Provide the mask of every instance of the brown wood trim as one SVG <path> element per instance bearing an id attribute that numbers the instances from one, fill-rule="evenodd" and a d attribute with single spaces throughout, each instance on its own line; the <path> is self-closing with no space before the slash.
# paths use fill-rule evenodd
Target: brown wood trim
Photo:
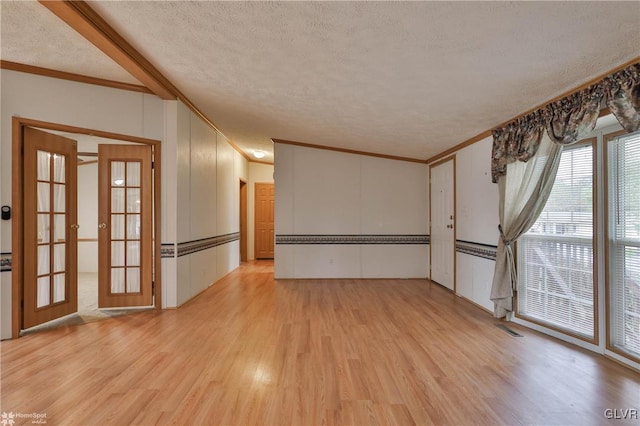
<path id="1" fill-rule="evenodd" d="M 227 142 L 243 157 L 248 161 L 251 161 L 250 158 L 247 153 L 243 150 L 236 144 L 231 139 L 227 139 Z M 214 129 L 222 134 L 223 133 L 219 130 L 211 123 Z M 226 136 L 222 135 L 226 138 Z"/>
<path id="2" fill-rule="evenodd" d="M 91 8 L 83 1 L 40 1 L 40 3 L 97 47 L 141 82 L 155 94 L 166 101 L 176 99 L 175 88 L 162 74 Z"/>
<path id="3" fill-rule="evenodd" d="M 247 183 L 244 179 L 240 178 L 239 181 L 239 210 L 240 252 L 240 262 L 246 262 L 248 259 L 248 191 L 249 187 Z"/>
<path id="4" fill-rule="evenodd" d="M 612 114 L 609 108 L 607 107 L 604 108 L 600 110 L 598 118 L 608 115 Z"/>
<path id="5" fill-rule="evenodd" d="M 22 195 L 23 189 L 22 175 L 23 165 L 22 147 L 23 141 L 23 127 L 29 126 L 72 133 L 77 133 L 152 145 L 154 156 L 154 216 L 155 234 L 154 251 L 153 255 L 155 260 L 155 295 L 154 300 L 156 309 L 161 309 L 162 303 L 162 274 L 160 248 L 161 232 L 161 142 L 157 140 L 109 132 L 54 123 L 13 116 L 12 121 L 12 221 L 12 263 L 21 267 L 12 267 L 12 338 L 19 338 L 22 322 L 22 311 L 21 302 L 23 297 L 22 290 L 23 279 L 22 262 L 23 242 L 23 199 Z"/>
<path id="6" fill-rule="evenodd" d="M 453 225 L 453 251 L 452 255 L 453 259 L 453 290 L 456 295 L 457 293 L 457 254 L 456 250 L 457 234 L 457 221 L 458 217 L 457 206 L 457 159 L 456 155 L 452 155 L 453 166 L 453 170 L 452 174 L 453 182 Z"/>
<path id="7" fill-rule="evenodd" d="M 603 184 L 604 192 L 603 194 L 605 207 L 604 212 L 604 245 L 605 285 L 605 312 L 609 312 L 609 307 L 611 302 L 610 293 L 610 283 L 609 230 L 609 183 L 608 174 L 609 170 L 608 163 L 608 151 L 609 143 L 616 138 L 629 133 L 624 130 L 621 130 L 603 135 L 603 164 L 604 186 Z M 637 363 L 640 362 L 639 358 L 635 357 L 628 353 L 620 350 L 611 344 L 611 320 L 609 315 L 605 315 L 606 341 L 606 349 L 614 353 Z"/>
<path id="8" fill-rule="evenodd" d="M 96 238 L 78 238 L 77 241 L 80 242 L 98 242 L 98 239 Z"/>
<path id="9" fill-rule="evenodd" d="M 429 164 L 428 169 L 428 213 L 429 215 L 428 230 L 430 237 L 432 234 L 432 174 L 431 170 L 433 166 Z M 429 246 L 429 267 L 427 279 L 431 281 L 432 275 L 432 248 L 430 243 Z"/>
<path id="10" fill-rule="evenodd" d="M 612 69 L 595 77 L 580 85 L 564 92 L 557 96 L 516 116 L 515 117 L 496 126 L 492 129 L 503 127 L 511 122 L 527 115 L 549 104 L 566 97 L 572 94 L 587 88 L 599 82 L 609 75 L 621 70 L 633 64 L 640 62 L 640 56 L 615 67 Z"/>
<path id="11" fill-rule="evenodd" d="M 98 153 L 96 152 L 78 152 L 77 155 L 80 156 L 96 157 L 96 158 L 98 157 Z"/>
<path id="12" fill-rule="evenodd" d="M 584 84 L 576 88 L 566 92 L 542 104 L 503 123 L 460 143 L 426 160 L 427 163 L 431 163 L 445 157 L 486 138 L 492 136 L 493 130 L 503 127 L 509 123 L 534 111 L 554 101 L 562 98 L 596 83 L 608 75 L 624 68 L 639 61 L 640 61 L 640 56 L 600 76 L 595 78 Z M 610 109 L 606 107 L 600 110 L 599 117 L 605 116 L 611 114 Z"/>
<path id="13" fill-rule="evenodd" d="M 273 142 L 287 145 L 291 145 L 310 148 L 326 150 L 339 152 L 353 154 L 362 155 L 395 160 L 403 161 L 426 164 L 427 162 L 426 160 L 404 157 L 395 156 L 377 153 L 348 149 L 314 144 L 292 141 L 277 139 L 272 139 Z"/>
<path id="14" fill-rule="evenodd" d="M 152 94 L 151 90 L 144 86 L 110 80 L 61 71 L 8 61 L 0 60 L 0 68 L 15 71 L 66 80 L 84 83 L 125 90 L 150 94 Z"/>
<path id="15" fill-rule="evenodd" d="M 442 159 L 466 147 L 482 140 L 492 135 L 492 130 L 488 130 L 481 133 L 440 153 L 424 161 L 429 164 Z"/>
<path id="16" fill-rule="evenodd" d="M 598 202 L 599 196 L 598 189 L 599 183 L 599 178 L 597 162 L 598 158 L 598 150 L 597 137 L 586 139 L 579 143 L 591 144 L 592 148 L 592 168 L 593 172 L 592 191 L 592 205 L 593 227 L 593 237 L 592 241 L 593 253 L 593 272 L 594 297 L 593 301 L 594 305 L 594 344 L 599 346 L 600 340 L 600 331 L 599 322 L 600 318 L 599 299 L 599 275 L 598 260 L 599 256 L 598 247 L 599 222 L 598 219 L 599 215 Z"/>
<path id="17" fill-rule="evenodd" d="M 100 137 L 144 144 L 159 144 L 160 141 L 152 139 L 104 131 L 60 124 L 38 120 L 29 119 L 20 117 L 15 117 L 18 118 L 22 126 L 27 126 L 65 132 L 82 134 Z"/>
<path id="18" fill-rule="evenodd" d="M 274 165 L 274 162 L 266 161 L 262 161 L 250 159 L 247 160 L 251 163 L 255 163 L 269 165 Z"/>
<path id="19" fill-rule="evenodd" d="M 161 215 L 162 209 L 161 197 L 162 193 L 161 182 L 162 174 L 161 147 L 161 143 L 158 142 L 152 145 L 153 161 L 152 165 L 153 179 L 153 200 L 154 198 L 153 224 L 155 232 L 153 245 L 154 267 L 155 271 L 153 281 L 154 288 L 153 292 L 154 296 L 154 307 L 158 310 L 162 309 L 162 270 L 161 257 L 162 219 Z"/>
<path id="20" fill-rule="evenodd" d="M 22 327 L 23 271 L 22 264 L 23 260 L 23 199 L 22 195 L 23 191 L 22 172 L 23 166 L 22 139 L 23 127 L 19 118 L 13 116 L 12 121 L 12 208 L 13 212 L 12 219 L 12 295 L 11 299 L 12 313 L 12 338 L 18 338 Z"/>
<path id="21" fill-rule="evenodd" d="M 98 163 L 98 160 L 91 160 L 89 161 L 78 162 L 77 164 L 78 166 L 82 166 L 87 165 L 94 164 Z"/>
<path id="22" fill-rule="evenodd" d="M 430 163 L 429 166 L 430 168 L 435 167 L 452 160 L 455 158 L 455 155 L 450 155 L 445 158 L 441 159 L 434 163 Z"/>
<path id="23" fill-rule="evenodd" d="M 97 47 L 141 82 L 154 94 L 165 100 L 173 100 L 178 99 L 182 102 L 195 114 L 216 131 L 224 135 L 212 121 L 168 79 L 124 38 L 84 1 L 52 1 L 40 0 L 40 3 Z M 248 155 L 235 143 L 225 136 L 230 145 L 248 161 Z"/>

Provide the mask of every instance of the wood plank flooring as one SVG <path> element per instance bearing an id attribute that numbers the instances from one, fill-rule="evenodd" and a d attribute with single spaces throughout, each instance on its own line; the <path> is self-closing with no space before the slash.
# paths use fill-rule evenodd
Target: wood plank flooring
<path id="1" fill-rule="evenodd" d="M 577 425 L 638 424 L 634 419 L 606 420 L 605 409 L 640 409 L 640 375 L 607 359 L 515 325 L 508 325 L 525 337 L 513 337 L 498 328 L 492 316 L 426 280 L 321 280 L 275 281 L 270 261 L 245 264 L 180 309 L 139 313 L 76 326 L 48 330 L 1 343 L 1 412 L 45 414 L 47 424 L 93 425 L 158 424 L 204 425 L 368 425 L 573 424 Z M 15 418 L 16 424 L 31 424 L 31 418 Z"/>

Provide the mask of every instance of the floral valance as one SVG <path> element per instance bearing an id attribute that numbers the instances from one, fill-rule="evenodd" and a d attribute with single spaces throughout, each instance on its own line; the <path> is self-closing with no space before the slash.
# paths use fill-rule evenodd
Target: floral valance
<path id="1" fill-rule="evenodd" d="M 536 153 L 545 130 L 553 142 L 565 145 L 574 143 L 588 135 L 594 128 L 601 108 L 608 107 L 626 131 L 631 132 L 640 129 L 640 62 L 629 66 L 606 77 L 595 84 L 561 99 L 550 103 L 493 131 L 492 168 L 492 179 L 495 184 L 506 172 L 507 164 L 517 161 L 527 161 Z"/>

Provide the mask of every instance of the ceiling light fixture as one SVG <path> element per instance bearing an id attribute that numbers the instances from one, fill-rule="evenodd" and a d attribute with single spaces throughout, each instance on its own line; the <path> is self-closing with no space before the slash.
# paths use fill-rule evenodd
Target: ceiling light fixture
<path id="1" fill-rule="evenodd" d="M 253 156 L 256 158 L 261 159 L 265 157 L 265 152 L 258 150 L 254 150 L 253 152 Z"/>

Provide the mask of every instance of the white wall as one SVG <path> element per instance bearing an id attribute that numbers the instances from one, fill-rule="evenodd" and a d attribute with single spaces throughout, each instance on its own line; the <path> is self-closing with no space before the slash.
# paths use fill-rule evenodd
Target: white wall
<path id="1" fill-rule="evenodd" d="M 249 261 L 255 259 L 255 183 L 274 183 L 274 166 L 272 165 L 252 162 L 249 162 L 249 176 L 247 196 L 248 200 L 247 207 L 247 215 L 248 219 L 247 224 L 248 231 L 247 246 L 247 257 Z M 279 190 L 276 186 L 276 192 Z"/>
<path id="2" fill-rule="evenodd" d="M 161 244 L 174 249 L 173 257 L 162 257 L 163 307 L 177 307 L 239 265 L 239 242 L 235 241 L 178 256 L 177 249 L 201 239 L 211 240 L 220 235 L 239 232 L 239 179 L 248 180 L 248 161 L 234 150 L 225 138 L 194 115 L 185 105 L 177 101 L 163 101 L 156 96 L 10 71 L 1 69 L 1 86 L 0 205 L 11 205 L 11 165 L 12 153 L 11 116 L 17 116 L 62 124 L 160 140 L 162 157 L 162 203 Z M 2 272 L 0 276 L 1 338 L 11 338 L 11 272 Z M 11 253 L 11 221 L 0 221 L 0 246 L 3 253 Z M 95 225 L 80 223 L 80 237 L 92 238 L 90 231 Z M 81 177 L 79 191 L 87 191 L 89 182 Z M 90 166 L 81 166 L 79 174 L 88 173 Z M 83 214 L 80 208 L 81 221 L 89 220 Z"/>
<path id="3" fill-rule="evenodd" d="M 492 143 L 493 138 L 489 137 L 456 152 L 456 238 L 459 244 L 475 243 L 475 245 L 483 245 L 495 247 L 498 241 L 499 235 L 497 228 L 499 222 L 498 215 L 498 203 L 499 199 L 498 186 L 491 182 L 490 164 Z M 488 310 L 493 311 L 493 304 L 489 299 L 495 261 L 474 255 L 465 253 L 456 252 L 456 292 L 461 296 L 483 307 Z"/>
<path id="4" fill-rule="evenodd" d="M 239 179 L 248 180 L 247 160 L 234 150 L 222 134 L 210 127 L 180 102 L 173 102 L 168 107 L 167 122 L 172 122 L 168 127 L 167 143 L 170 147 L 168 157 L 164 163 L 164 169 L 168 177 L 175 180 L 176 203 L 165 205 L 167 234 L 163 236 L 163 244 L 173 244 L 176 251 L 175 257 L 167 259 L 167 266 L 163 270 L 166 277 L 173 277 L 177 284 L 174 293 L 170 287 L 165 294 L 167 307 L 180 306 L 234 269 L 239 265 L 239 240 L 215 246 L 213 241 L 216 237 L 239 232 Z M 204 242 L 207 246 L 188 253 L 182 251 L 186 248 Z"/>
<path id="5" fill-rule="evenodd" d="M 79 165 L 77 170 L 78 186 L 78 222 L 79 226 L 78 233 L 78 272 L 98 272 L 98 245 L 97 241 L 82 241 L 85 240 L 97 240 L 98 236 L 98 163 L 90 163 L 92 164 Z"/>
<path id="6" fill-rule="evenodd" d="M 0 73 L 1 98 L 0 103 L 0 179 L 0 205 L 11 205 L 12 117 L 15 116 L 148 138 L 162 140 L 164 135 L 164 121 L 163 101 L 152 95 L 97 86 L 22 73 L 3 69 Z M 9 338 L 11 334 L 11 272 L 0 272 L 1 338 Z M 10 253 L 12 249 L 11 221 L 0 221 L 0 245 L 2 253 Z"/>
<path id="7" fill-rule="evenodd" d="M 425 164 L 414 163 L 282 144 L 275 144 L 276 235 L 426 235 L 428 231 L 428 170 Z M 277 278 L 419 278 L 428 276 L 429 250 L 427 244 L 276 244 L 275 273 Z"/>

